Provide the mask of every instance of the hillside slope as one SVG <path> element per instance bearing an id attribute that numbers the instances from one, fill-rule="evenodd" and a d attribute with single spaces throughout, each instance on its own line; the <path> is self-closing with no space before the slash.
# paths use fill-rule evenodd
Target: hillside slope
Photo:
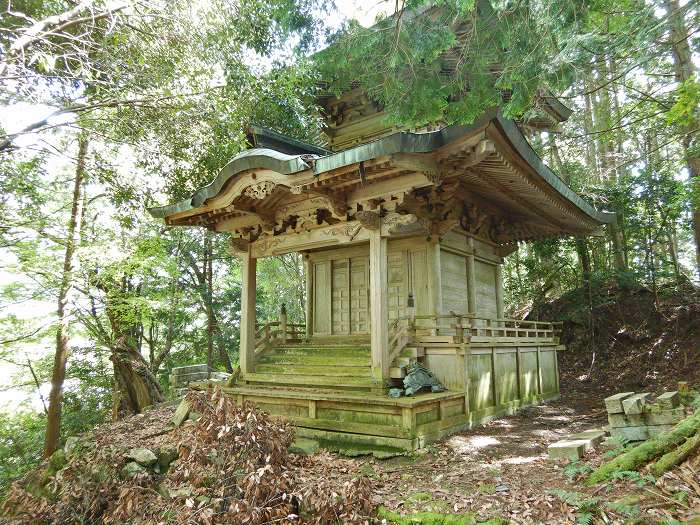
<path id="1" fill-rule="evenodd" d="M 678 381 L 686 381 L 693 387 L 700 386 L 700 290 L 690 287 L 680 291 L 664 289 L 659 292 L 658 307 L 653 292 L 645 288 L 635 288 L 622 295 L 615 287 L 608 287 L 597 298 L 597 304 L 590 313 L 580 292 L 574 292 L 536 309 L 530 317 L 564 321 L 562 340 L 568 349 L 559 356 L 562 387 L 580 389 L 582 383 L 603 393 L 625 390 L 643 390 L 648 387 L 658 388 L 675 386 Z"/>

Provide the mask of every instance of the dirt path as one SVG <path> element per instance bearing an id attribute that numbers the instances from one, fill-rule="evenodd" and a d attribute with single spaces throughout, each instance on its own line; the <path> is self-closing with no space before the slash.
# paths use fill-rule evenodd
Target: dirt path
<path id="1" fill-rule="evenodd" d="M 569 434 L 601 426 L 606 421 L 601 398 L 592 396 L 582 398 L 581 392 L 562 397 L 559 401 L 525 409 L 516 415 L 497 419 L 484 426 L 452 436 L 430 447 L 425 454 L 383 460 L 342 458 L 329 453 L 314 455 L 308 467 L 323 469 L 327 475 L 330 462 L 338 475 L 352 476 L 362 473 L 376 480 L 375 502 L 400 513 L 417 511 L 472 513 L 480 520 L 498 515 L 510 519 L 512 523 L 575 523 L 575 514 L 556 497 L 547 493 L 547 489 L 562 488 L 568 490 L 578 490 L 562 473 L 562 466 L 547 459 L 547 445 Z"/>

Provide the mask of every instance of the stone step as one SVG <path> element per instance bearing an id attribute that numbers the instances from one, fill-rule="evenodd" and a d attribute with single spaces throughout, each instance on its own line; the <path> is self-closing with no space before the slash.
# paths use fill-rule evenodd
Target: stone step
<path id="1" fill-rule="evenodd" d="M 371 376 L 371 367 L 368 363 L 363 366 L 348 366 L 344 363 L 337 363 L 336 366 L 305 364 L 305 365 L 296 364 L 290 365 L 284 365 L 276 363 L 266 364 L 257 364 L 255 368 L 256 373 L 287 375 L 301 375 L 346 377 Z"/>
<path id="2" fill-rule="evenodd" d="M 254 384 L 274 385 L 299 386 L 305 387 L 326 386 L 337 388 L 368 389 L 378 386 L 371 377 L 340 377 L 326 376 L 304 375 L 267 374 L 259 373 L 248 373 L 241 379 L 247 383 Z"/>
<path id="3" fill-rule="evenodd" d="M 271 353 L 269 354 L 264 354 L 256 361 L 260 364 L 295 365 L 325 365 L 330 366 L 339 364 L 338 356 L 332 356 L 309 354 Z M 342 360 L 341 364 L 351 366 L 371 366 L 371 356 L 365 356 L 357 357 L 355 356 L 342 356 Z"/>

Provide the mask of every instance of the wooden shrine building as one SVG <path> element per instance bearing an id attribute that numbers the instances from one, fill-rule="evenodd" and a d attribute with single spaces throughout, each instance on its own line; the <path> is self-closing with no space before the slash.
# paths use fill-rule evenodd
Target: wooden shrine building
<path id="1" fill-rule="evenodd" d="M 240 259 L 243 293 L 240 334 L 240 379 L 228 391 L 240 401 L 250 400 L 271 413 L 289 417 L 301 434 L 324 442 L 411 450 L 455 430 L 466 428 L 523 405 L 558 396 L 557 335 L 554 323 L 505 319 L 501 265 L 518 241 L 561 235 L 587 235 L 615 216 L 594 210 L 543 164 L 526 141 L 517 124 L 494 111 L 474 124 L 418 133 L 387 130 L 367 142 L 353 132 L 368 116 L 337 99 L 328 102 L 328 113 L 338 117 L 330 127 L 330 144 L 339 151 L 328 151 L 260 129 L 250 129 L 251 148 L 236 155 L 213 182 L 184 201 L 150 211 L 171 226 L 199 226 L 230 234 L 230 252 Z M 256 260 L 291 252 L 303 253 L 306 284 L 306 325 L 279 322 L 255 325 Z M 400 381 L 412 361 L 422 362 L 449 390 L 400 398 L 387 397 L 387 387 Z"/>
<path id="2" fill-rule="evenodd" d="M 236 384 L 225 389 L 240 402 L 250 400 L 272 414 L 288 417 L 300 434 L 332 447 L 413 450 L 448 433 L 467 428 L 527 404 L 559 396 L 556 324 L 508 319 L 504 317 L 502 262 L 520 241 L 563 235 L 589 235 L 615 216 L 597 211 L 569 188 L 538 157 L 522 134 L 522 127 L 545 129 L 568 118 L 570 111 L 549 95 L 540 96 L 538 117 L 516 123 L 493 109 L 471 126 L 427 127 L 411 132 L 387 125 L 383 109 L 357 88 L 337 97 L 328 95 L 318 100 L 325 118 L 328 151 L 258 127 L 249 129 L 250 148 L 233 157 L 213 182 L 182 202 L 149 210 L 169 226 L 198 226 L 230 235 L 230 252 L 241 260 L 242 298 L 239 359 L 241 374 Z M 287 324 L 285 315 L 273 323 L 255 324 L 256 260 L 292 252 L 303 253 L 306 289 L 306 325 Z M 388 387 L 400 385 L 409 364 L 420 362 L 440 380 L 448 391 L 396 398 L 387 396 Z"/>

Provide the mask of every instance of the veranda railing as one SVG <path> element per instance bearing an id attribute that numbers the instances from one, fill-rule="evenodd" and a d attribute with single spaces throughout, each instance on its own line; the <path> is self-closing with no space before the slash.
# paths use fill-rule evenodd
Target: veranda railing
<path id="1" fill-rule="evenodd" d="M 450 336 L 453 343 L 459 344 L 472 342 L 489 343 L 508 343 L 527 342 L 558 343 L 562 322 L 552 322 L 478 317 L 473 314 L 459 314 L 452 312 L 448 314 L 434 315 L 418 315 L 400 316 L 391 323 L 389 329 L 389 363 L 394 360 L 406 346 L 430 343 L 430 338 L 441 336 Z"/>
<path id="2" fill-rule="evenodd" d="M 291 340 L 297 340 L 306 336 L 306 326 L 302 324 L 288 323 L 285 305 L 283 304 L 280 312 L 279 319 L 275 321 L 269 321 L 260 325 L 256 323 L 255 346 L 255 353 L 258 355 L 276 344 L 284 343 Z"/>

